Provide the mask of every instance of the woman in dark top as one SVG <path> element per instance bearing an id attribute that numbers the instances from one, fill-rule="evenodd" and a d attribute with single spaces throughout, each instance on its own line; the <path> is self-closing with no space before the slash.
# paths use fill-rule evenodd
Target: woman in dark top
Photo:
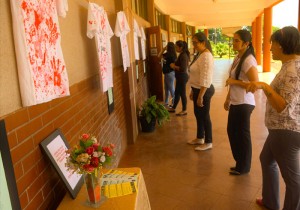
<path id="1" fill-rule="evenodd" d="M 188 78 L 187 70 L 188 66 L 190 53 L 189 54 L 187 43 L 184 41 L 180 40 L 176 42 L 175 47 L 177 52 L 180 53 L 175 63 L 170 64 L 171 68 L 175 70 L 176 85 L 175 90 L 175 97 L 173 106 L 169 110 L 169 112 L 175 112 L 175 110 L 177 106 L 180 99 L 181 97 L 182 105 L 182 111 L 175 115 L 182 116 L 187 114 L 186 108 L 187 109 L 186 85 Z"/>
<path id="2" fill-rule="evenodd" d="M 163 58 L 162 63 L 163 61 L 163 66 L 162 70 L 164 75 L 164 80 L 165 100 L 165 105 L 173 106 L 174 102 L 175 91 L 174 86 L 175 74 L 174 70 L 170 67 L 170 64 L 175 62 L 177 58 L 177 56 L 175 48 L 175 44 L 172 42 L 168 42 L 168 43 L 162 50 L 159 54 L 158 56 L 160 59 Z M 169 92 L 170 94 L 172 99 L 171 100 L 171 105 L 169 105 Z M 164 53 L 162 52 L 167 51 Z"/>

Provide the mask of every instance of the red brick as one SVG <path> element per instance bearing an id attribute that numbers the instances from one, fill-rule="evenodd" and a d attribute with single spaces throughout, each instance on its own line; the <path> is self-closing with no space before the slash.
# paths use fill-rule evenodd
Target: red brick
<path id="1" fill-rule="evenodd" d="M 41 118 L 36 118 L 36 119 L 31 121 L 20 128 L 16 131 L 17 134 L 17 138 L 19 143 L 23 142 L 24 140 L 35 133 L 42 127 L 42 123 Z"/>
<path id="2" fill-rule="evenodd" d="M 23 176 L 24 172 L 21 162 L 20 162 L 16 164 L 14 164 L 14 171 L 16 180 L 17 180 L 21 177 Z"/>
<path id="3" fill-rule="evenodd" d="M 14 148 L 11 151 L 11 155 L 13 164 L 14 164 L 21 160 L 24 156 L 24 154 L 26 154 L 30 153 L 33 149 L 33 140 L 31 139 L 27 139 L 29 140 L 22 142 L 24 143 L 19 144 Z"/>
<path id="4" fill-rule="evenodd" d="M 10 149 L 14 148 L 18 143 L 16 135 L 16 132 L 10 132 L 12 133 L 8 133 L 7 136 L 9 144 Z"/>
<path id="5" fill-rule="evenodd" d="M 37 164 L 40 159 L 42 158 L 41 153 L 39 148 L 34 149 L 32 152 L 31 152 L 26 155 L 21 162 L 22 162 L 24 172 L 25 171 L 27 171 L 34 167 L 36 167 Z"/>
<path id="6" fill-rule="evenodd" d="M 21 109 L 12 114 L 8 115 L 5 119 L 6 128 L 7 132 L 8 132 L 28 122 L 29 118 L 28 112 L 27 108 L 23 108 L 25 109 Z"/>
<path id="7" fill-rule="evenodd" d="M 28 108 L 29 117 L 30 119 L 34 119 L 36 117 L 41 115 L 45 112 L 50 109 L 50 103 L 48 102 L 49 103 L 44 103 L 36 105 L 29 107 Z"/>
<path id="8" fill-rule="evenodd" d="M 39 177 L 27 188 L 26 192 L 27 190 L 29 200 L 32 200 L 37 194 L 42 192 L 42 188 L 44 187 L 45 183 L 43 182 L 41 177 Z"/>
<path id="9" fill-rule="evenodd" d="M 25 208 L 28 204 L 29 200 L 28 199 L 27 193 L 25 192 L 23 193 L 19 196 L 19 197 L 21 208 L 21 209 L 25 209 Z"/>
<path id="10" fill-rule="evenodd" d="M 27 189 L 38 176 L 37 170 L 34 168 L 33 168 L 25 173 L 23 177 L 21 177 L 21 179 L 17 181 L 17 183 L 18 193 L 21 194 Z"/>
<path id="11" fill-rule="evenodd" d="M 53 133 L 55 129 L 54 130 L 53 124 L 49 124 L 46 126 L 41 127 L 41 128 L 37 133 L 33 135 L 34 145 L 36 148 L 40 143 L 41 142 L 52 133 Z"/>
<path id="12" fill-rule="evenodd" d="M 42 205 L 40 204 L 42 204 L 44 200 L 43 198 L 42 191 L 40 191 L 33 199 L 32 201 L 31 199 L 29 203 L 24 210 L 35 210 L 40 208 L 38 207 Z"/>

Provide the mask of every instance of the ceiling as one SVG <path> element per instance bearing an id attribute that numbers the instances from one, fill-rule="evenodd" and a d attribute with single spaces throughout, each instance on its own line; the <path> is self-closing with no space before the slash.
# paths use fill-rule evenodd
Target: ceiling
<path id="1" fill-rule="evenodd" d="M 185 22 L 189 25 L 194 26 L 198 29 L 213 28 L 238 27 L 243 26 L 250 26 L 256 17 L 263 12 L 264 8 L 274 5 L 282 1 L 283 0 L 154 0 L 156 7 L 164 14 L 170 15 L 174 19 L 178 21 Z"/>

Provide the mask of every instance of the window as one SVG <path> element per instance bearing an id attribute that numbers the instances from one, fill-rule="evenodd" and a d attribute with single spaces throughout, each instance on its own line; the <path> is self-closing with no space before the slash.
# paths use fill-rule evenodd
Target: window
<path id="1" fill-rule="evenodd" d="M 171 19 L 171 28 L 172 26 L 171 30 L 172 32 L 181 34 L 182 32 L 182 27 L 180 26 L 182 26 L 181 22 L 177 21 L 173 19 Z"/>
<path id="2" fill-rule="evenodd" d="M 145 19 L 146 21 L 147 19 L 147 8 L 148 8 L 147 4 L 147 0 L 133 0 L 131 1 L 132 5 L 132 10 L 141 17 Z"/>
<path id="3" fill-rule="evenodd" d="M 155 22 L 156 20 L 155 25 L 161 26 L 160 27 L 165 30 L 166 30 L 166 26 L 165 15 L 156 9 L 155 10 Z"/>

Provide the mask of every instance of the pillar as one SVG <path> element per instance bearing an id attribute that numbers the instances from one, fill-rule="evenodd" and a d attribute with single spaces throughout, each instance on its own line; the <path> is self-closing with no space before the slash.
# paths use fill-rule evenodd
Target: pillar
<path id="1" fill-rule="evenodd" d="M 208 29 L 204 29 L 204 33 L 208 39 Z"/>
<path id="2" fill-rule="evenodd" d="M 300 0 L 299 0 L 298 5 L 298 30 L 300 30 Z"/>
<path id="3" fill-rule="evenodd" d="M 186 28 L 186 23 L 185 22 L 181 22 L 181 32 L 183 37 L 182 37 L 184 41 L 187 41 Z"/>
<path id="4" fill-rule="evenodd" d="M 269 7 L 264 9 L 264 30 L 263 51 L 263 72 L 270 72 L 271 68 L 271 57 L 270 46 L 271 48 L 270 39 L 272 31 L 272 7 Z"/>
<path id="5" fill-rule="evenodd" d="M 256 53 L 257 49 L 256 42 L 257 44 L 256 39 L 256 35 L 257 37 L 256 30 L 256 21 L 255 19 L 252 23 L 252 44 Z"/>
<path id="6" fill-rule="evenodd" d="M 172 28 L 171 24 L 171 20 L 170 15 L 165 15 L 166 28 L 168 35 L 168 42 L 172 41 L 171 40 L 171 28 Z"/>
<path id="7" fill-rule="evenodd" d="M 260 14 L 256 19 L 256 50 L 255 54 L 256 52 L 256 56 L 257 64 L 260 65 L 261 65 L 261 58 L 262 54 L 261 56 L 262 50 L 262 14 Z"/>

